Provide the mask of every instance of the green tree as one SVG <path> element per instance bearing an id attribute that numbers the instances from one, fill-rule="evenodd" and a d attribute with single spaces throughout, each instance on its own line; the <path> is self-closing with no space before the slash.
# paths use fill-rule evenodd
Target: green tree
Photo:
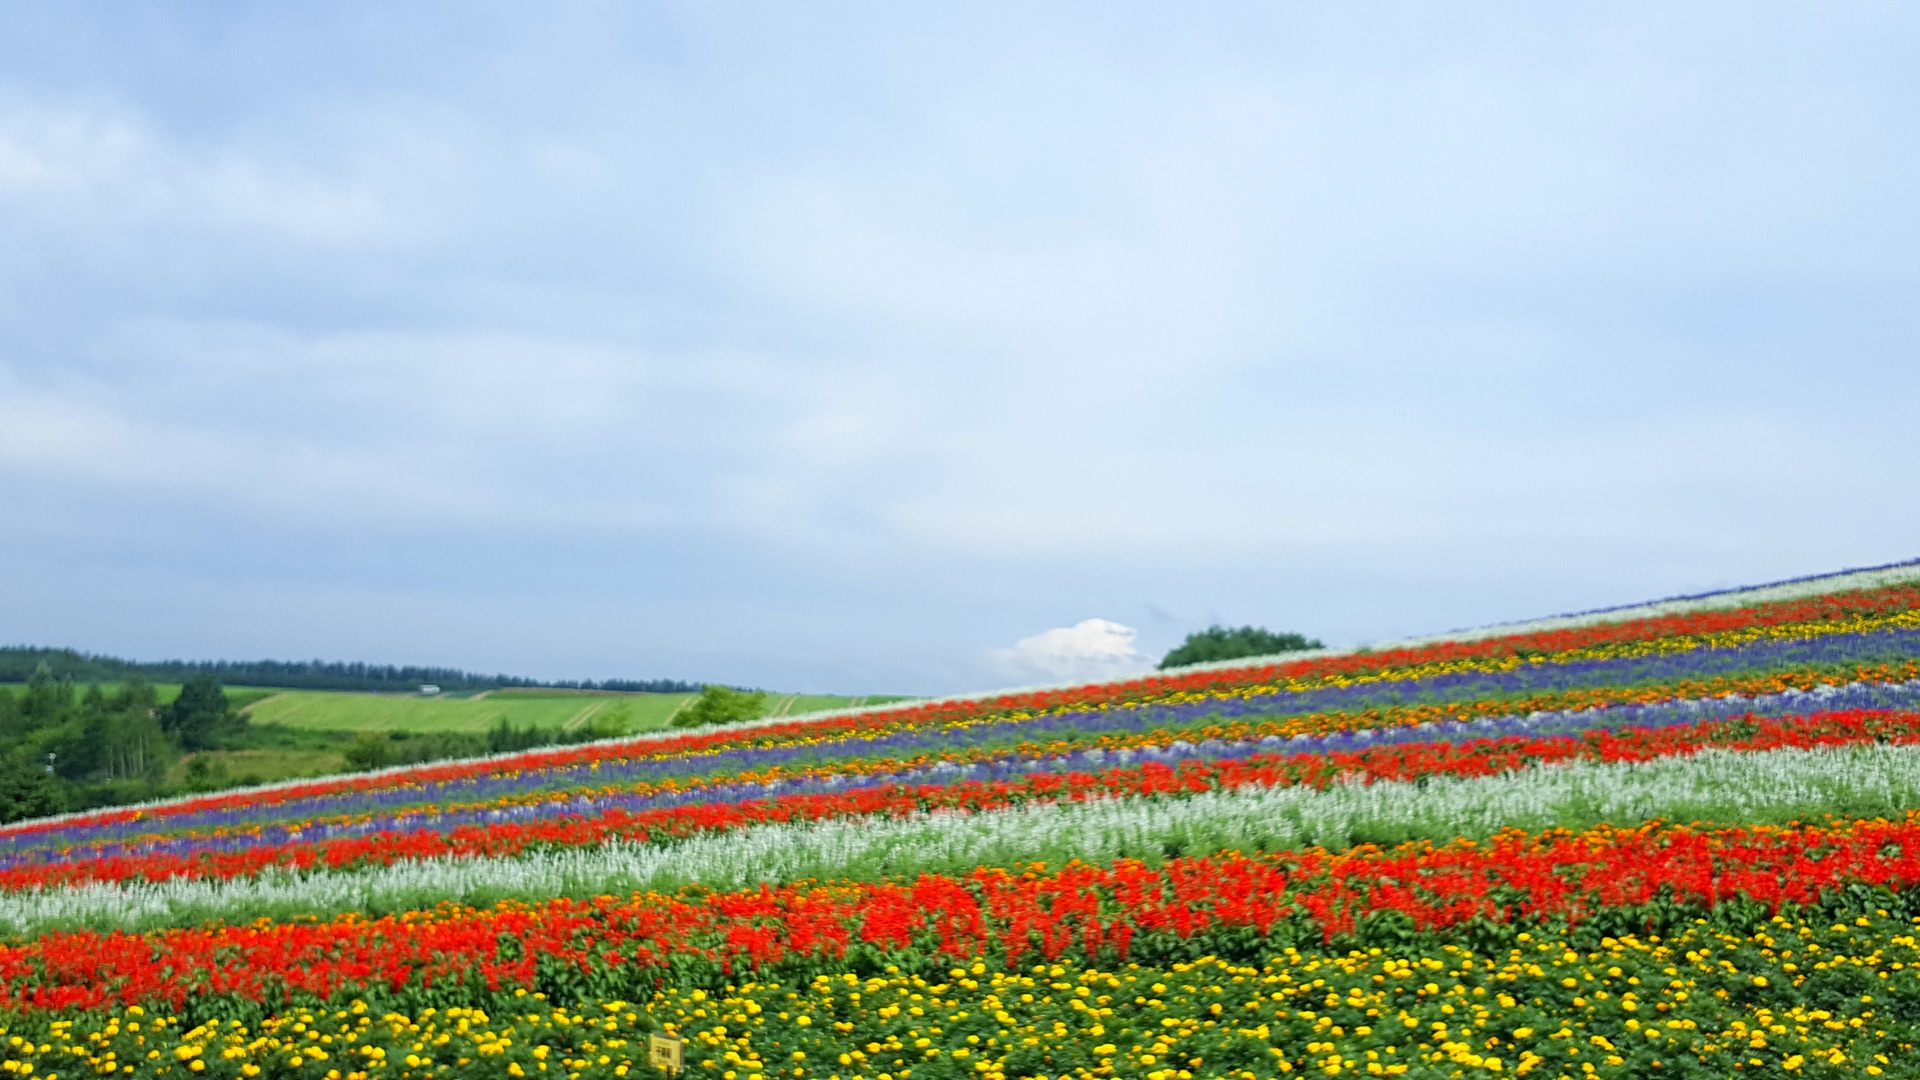
<path id="1" fill-rule="evenodd" d="M 109 709 L 122 712 L 136 712 L 150 717 L 158 707 L 157 693 L 152 685 L 139 676 L 133 676 L 108 698 L 107 703 Z"/>
<path id="2" fill-rule="evenodd" d="M 55 679 L 49 666 L 42 661 L 30 676 L 16 710 L 15 729 L 19 733 L 53 725 L 59 722 L 73 705 L 74 697 L 72 685 Z"/>
<path id="3" fill-rule="evenodd" d="M 1157 666 L 1161 670 L 1207 662 L 1278 654 L 1324 647 L 1323 643 L 1296 633 L 1278 633 L 1251 626 L 1229 629 L 1216 624 L 1204 630 L 1190 634 L 1183 643 L 1167 653 Z"/>
<path id="4" fill-rule="evenodd" d="M 524 729 L 516 728 L 503 715 L 494 728 L 489 730 L 486 741 L 488 751 L 492 753 L 516 752 L 547 744 L 552 741 L 548 733 L 540 728 L 531 724 Z"/>
<path id="5" fill-rule="evenodd" d="M 343 756 L 348 767 L 360 771 L 369 771 L 383 768 L 394 763 L 395 756 L 392 737 L 386 733 L 376 732 L 361 732 L 344 752 Z"/>
<path id="6" fill-rule="evenodd" d="M 215 791 L 232 785 L 229 772 L 224 762 L 207 754 L 195 754 L 189 761 L 185 770 L 185 784 L 189 790 L 198 792 Z"/>
<path id="7" fill-rule="evenodd" d="M 41 731 L 38 743 L 47 752 L 55 753 L 56 775 L 69 779 L 83 779 L 100 769 L 104 744 L 104 730 L 112 715 L 108 698 L 95 683 L 83 697 L 75 714 L 54 729 Z"/>
<path id="8" fill-rule="evenodd" d="M 184 750 L 198 750 L 212 747 L 224 737 L 236 734 L 245 723 L 245 718 L 235 715 L 221 686 L 212 675 L 200 674 L 192 677 L 183 685 L 180 695 L 160 713 L 161 728 L 177 740 Z"/>
<path id="9" fill-rule="evenodd" d="M 98 773 L 108 780 L 128 780 L 145 779 L 157 782 L 177 753 L 151 710 L 130 710 L 109 713 L 100 720 L 98 728 L 90 728 L 89 737 L 98 739 Z"/>
<path id="10" fill-rule="evenodd" d="M 704 687 L 699 697 L 676 715 L 673 720 L 674 727 L 691 727 L 735 723 L 758 718 L 766 712 L 766 695 L 764 691 L 745 692 L 714 684 Z"/>
<path id="11" fill-rule="evenodd" d="M 0 822 L 10 822 L 59 813 L 66 808 L 64 786 L 42 767 L 14 760 L 0 761 Z"/>
<path id="12" fill-rule="evenodd" d="M 112 694 L 100 695 L 90 690 L 82 702 L 78 722 L 66 726 L 57 761 L 60 775 L 78 780 L 96 776 L 107 781 L 142 779 L 157 780 L 175 754 L 156 717 L 158 710 L 157 696 L 152 686 L 136 676 Z"/>

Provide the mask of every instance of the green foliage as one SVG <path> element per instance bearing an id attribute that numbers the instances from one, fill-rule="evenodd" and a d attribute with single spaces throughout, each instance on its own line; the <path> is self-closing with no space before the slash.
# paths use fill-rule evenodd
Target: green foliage
<path id="1" fill-rule="evenodd" d="M 620 737 L 660 728 L 690 697 L 666 693 L 585 691 L 562 688 L 515 688 L 481 698 L 226 688 L 205 672 L 176 687 L 150 684 L 137 675 L 122 682 L 77 686 L 44 661 L 27 674 L 26 685 L 0 685 L 0 771 L 12 770 L 23 790 L 12 804 L 42 814 L 47 806 L 87 809 L 258 783 L 263 771 L 270 780 L 381 768 Z M 783 697 L 769 704 L 764 695 L 728 692 L 735 699 L 717 713 L 737 718 L 882 700 L 823 696 Z"/>
<path id="2" fill-rule="evenodd" d="M 70 683 L 55 680 L 48 665 L 41 663 L 29 678 L 11 717 L 15 733 L 39 729 L 56 723 L 74 704 L 74 691 Z"/>
<path id="3" fill-rule="evenodd" d="M 190 791 L 201 792 L 219 790 L 232 785 L 232 780 L 223 761 L 203 754 L 198 754 L 188 761 L 185 771 L 185 782 Z"/>
<path id="4" fill-rule="evenodd" d="M 516 728 L 503 719 L 498 727 L 485 735 L 459 732 L 416 733 L 403 731 L 383 732 L 358 732 L 341 753 L 348 768 L 362 771 L 448 759 L 474 757 L 493 752 L 508 752 L 568 741 L 568 733 L 536 727 Z"/>
<path id="5" fill-rule="evenodd" d="M 0 762 L 0 823 L 9 822 L 59 813 L 66 808 L 64 789 L 53 776 L 42 768 L 16 761 Z"/>
<path id="6" fill-rule="evenodd" d="M 393 764 L 392 739 L 380 733 L 362 732 L 357 734 L 353 742 L 343 753 L 348 768 L 361 771 L 369 771 L 386 767 Z"/>
<path id="7" fill-rule="evenodd" d="M 483 739 L 504 718 L 517 728 L 534 727 L 575 731 L 585 726 L 606 732 L 593 737 L 602 738 L 662 729 L 698 695 L 588 692 L 546 689 L 509 689 L 476 696 L 347 693 L 299 690 L 275 693 L 246 710 L 252 727 L 278 726 L 312 732 L 436 732 L 472 734 Z M 830 695 L 768 695 L 768 714 L 783 715 L 903 700 L 895 697 Z M 229 687 L 226 693 L 237 707 L 243 691 Z M 611 730 L 623 716 L 628 725 L 624 732 Z"/>
<path id="8" fill-rule="evenodd" d="M 183 749 L 203 749 L 245 732 L 245 720 L 231 711 L 218 684 L 206 679 L 186 687 L 181 701 L 162 708 L 155 688 L 137 677 L 109 690 L 93 684 L 80 694 L 70 682 L 56 679 L 45 663 L 40 664 L 17 695 L 0 686 L 0 768 L 9 778 L 0 785 L 0 816 L 51 813 L 47 808 L 83 807 L 149 799 L 165 793 L 164 777 Z M 217 760 L 190 763 L 185 782 L 189 790 L 206 790 L 231 784 Z"/>
<path id="9" fill-rule="evenodd" d="M 608 708 L 594 712 L 580 731 L 586 740 L 618 738 L 634 732 L 635 726 L 632 709 L 627 702 L 621 701 Z"/>
<path id="10" fill-rule="evenodd" d="M 72 778 L 83 778 L 97 775 L 106 780 L 156 780 L 175 756 L 175 749 L 157 718 L 157 694 L 143 681 L 136 678 L 109 696 L 92 687 L 83 700 L 79 739 L 67 741 L 59 755 L 60 774 Z"/>
<path id="11" fill-rule="evenodd" d="M 316 731 L 389 731 L 466 733 L 483 739 L 503 718 L 516 727 L 576 728 L 609 711 L 624 708 L 635 732 L 666 727 L 667 718 L 691 695 L 659 694 L 616 695 L 550 690 L 509 690 L 492 692 L 484 697 L 470 697 L 290 691 L 260 702 L 248 711 L 250 723 Z"/>
<path id="12" fill-rule="evenodd" d="M 1278 633 L 1251 626 L 1229 629 L 1216 624 L 1204 630 L 1190 634 L 1183 643 L 1167 653 L 1157 666 L 1161 670 L 1206 662 L 1272 655 L 1325 647 L 1321 641 L 1290 632 Z"/>
<path id="13" fill-rule="evenodd" d="M 148 780 L 157 776 L 175 758 L 175 747 L 155 721 L 156 696 L 152 687 L 136 679 L 108 693 L 95 685 L 77 696 L 72 685 L 54 680 L 43 665 L 17 698 L 0 688 L 0 756 L 45 773 L 49 765 L 61 781 L 101 781 Z"/>
<path id="14" fill-rule="evenodd" d="M 476 757 L 488 752 L 486 741 L 476 734 L 456 732 L 421 733 L 402 731 L 395 731 L 387 735 L 390 745 L 391 763 L 397 765 L 466 757 Z"/>
<path id="15" fill-rule="evenodd" d="M 161 729 L 176 739 L 185 750 L 196 750 L 210 748 L 246 725 L 245 717 L 234 713 L 219 683 L 212 675 L 200 674 L 186 680 L 177 698 L 159 713 Z"/>
<path id="16" fill-rule="evenodd" d="M 539 727 L 530 725 L 524 728 L 517 728 L 507 718 L 502 717 L 496 726 L 487 733 L 486 742 L 488 753 L 505 753 L 521 751 L 550 742 L 551 738 Z"/>
<path id="17" fill-rule="evenodd" d="M 435 684 L 447 691 L 470 691 L 506 687 L 559 687 L 622 692 L 689 693 L 698 689 L 694 684 L 668 679 L 545 682 L 500 674 L 491 675 L 440 667 L 383 665 L 360 662 L 284 661 L 180 661 L 140 662 L 83 653 L 67 648 L 0 646 L 0 682 L 21 682 L 36 670 L 46 668 L 57 682 L 113 682 L 139 677 L 155 682 L 182 682 L 196 675 L 208 675 L 227 685 L 371 692 L 413 692 L 421 684 Z"/>
<path id="18" fill-rule="evenodd" d="M 766 712 L 766 693 L 762 691 L 746 692 L 711 683 L 703 689 L 701 695 L 674 717 L 673 724 L 679 727 L 693 727 L 736 723 L 758 718 Z"/>

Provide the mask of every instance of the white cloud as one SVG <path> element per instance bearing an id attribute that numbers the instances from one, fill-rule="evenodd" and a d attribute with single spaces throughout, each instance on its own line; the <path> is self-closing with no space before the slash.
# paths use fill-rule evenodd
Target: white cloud
<path id="1" fill-rule="evenodd" d="M 441 115 L 396 124 L 379 118 L 337 125 L 352 130 L 351 146 L 301 155 L 267 145 L 238 145 L 207 149 L 172 140 L 135 113 L 47 105 L 37 108 L 0 107 L 0 221 L 15 226 L 33 222 L 61 239 L 151 229 L 192 232 L 204 242 L 227 235 L 253 244 L 290 245 L 293 249 L 350 248 L 388 250 L 427 236 L 457 197 L 463 162 L 437 133 L 448 125 Z M 334 132 L 307 131 L 315 142 L 346 142 Z"/>
<path id="2" fill-rule="evenodd" d="M 1119 623 L 1097 617 L 1086 619 L 1072 626 L 1053 628 L 1020 640 L 1011 647 L 992 650 L 995 662 L 1012 677 L 1060 681 L 1107 678 L 1145 668 L 1148 662 L 1135 646 L 1136 629 Z"/>
<path id="3" fill-rule="evenodd" d="M 1014 9 L 840 20 L 712 17 L 695 7 L 626 24 L 614 8 L 528 22 L 482 19 L 452 38 L 320 12 L 245 19 L 245 34 L 101 22 L 75 7 L 70 31 L 0 8 L 0 498 L 0 547 L 27 578 L 75 583 L 31 598 L 0 582 L 10 626 L 145 655 L 204 654 L 222 639 L 293 653 L 425 655 L 582 675 L 662 673 L 781 687 L 924 693 L 1115 674 L 1168 643 L 1141 598 L 1352 642 L 1899 556 L 1920 529 L 1920 505 L 1886 497 L 1920 482 L 1902 403 L 1920 399 L 1911 312 L 1920 156 L 1903 11 L 1790 21 L 1602 13 L 1487 20 L 1314 18 L 1254 8 L 1156 24 Z M 409 622 L 370 580 L 457 595 Z M 1789 490 L 1850 511 L 1753 517 Z M 331 585 L 354 603 L 288 619 L 285 604 Z M 1101 611 L 1142 624 L 1085 621 L 988 650 L 1072 613 Z M 166 619 L 126 619 L 125 596 L 166 594 Z"/>

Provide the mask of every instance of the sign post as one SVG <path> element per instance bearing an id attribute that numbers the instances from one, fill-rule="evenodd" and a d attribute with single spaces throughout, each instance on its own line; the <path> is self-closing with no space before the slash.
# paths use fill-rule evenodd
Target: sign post
<path id="1" fill-rule="evenodd" d="M 649 1036 L 649 1063 L 671 1075 L 676 1075 L 681 1072 L 684 1066 L 684 1041 L 677 1036 L 654 1033 Z"/>

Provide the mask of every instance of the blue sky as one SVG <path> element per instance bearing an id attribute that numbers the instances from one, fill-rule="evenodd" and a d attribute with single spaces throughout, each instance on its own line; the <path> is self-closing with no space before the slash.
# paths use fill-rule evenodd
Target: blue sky
<path id="1" fill-rule="evenodd" d="M 0 7 L 0 506 L 0 638 L 142 657 L 327 658 L 444 664 L 549 677 L 667 676 L 832 692 L 943 692 L 1126 671 L 1213 620 L 1295 629 L 1341 645 L 1920 555 L 1920 67 L 1920 13 L 1905 5 L 591 5 L 45 5 Z"/>

